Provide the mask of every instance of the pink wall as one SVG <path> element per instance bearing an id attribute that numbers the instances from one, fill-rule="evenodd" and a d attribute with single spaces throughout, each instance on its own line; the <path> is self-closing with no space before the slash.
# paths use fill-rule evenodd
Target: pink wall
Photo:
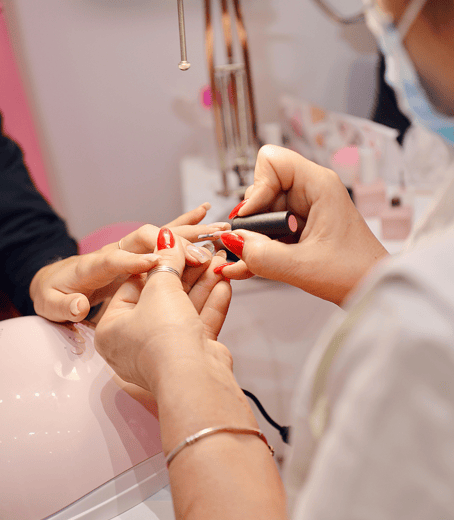
<path id="1" fill-rule="evenodd" d="M 26 165 L 37 187 L 47 200 L 50 201 L 50 190 L 42 157 L 29 106 L 19 73 L 10 41 L 4 16 L 0 10 L 0 110 L 4 116 L 3 121 L 4 132 L 14 139 L 23 148 Z"/>

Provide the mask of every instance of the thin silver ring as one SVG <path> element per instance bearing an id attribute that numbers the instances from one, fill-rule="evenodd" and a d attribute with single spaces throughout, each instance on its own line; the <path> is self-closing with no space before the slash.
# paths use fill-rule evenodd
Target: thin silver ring
<path id="1" fill-rule="evenodd" d="M 121 251 L 122 249 L 121 244 L 122 240 L 121 238 L 118 243 L 118 247 Z"/>
<path id="2" fill-rule="evenodd" d="M 147 280 L 148 279 L 154 274 L 158 272 L 167 272 L 171 273 L 175 275 L 179 278 L 181 277 L 180 273 L 175 269 L 173 267 L 167 266 L 157 266 L 152 269 L 148 274 Z"/>

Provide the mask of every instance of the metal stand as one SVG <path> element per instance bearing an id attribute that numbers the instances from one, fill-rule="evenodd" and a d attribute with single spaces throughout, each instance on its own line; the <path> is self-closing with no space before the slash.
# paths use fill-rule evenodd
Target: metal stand
<path id="1" fill-rule="evenodd" d="M 243 21 L 239 0 L 231 0 L 236 30 L 242 51 L 242 62 L 234 62 L 231 17 L 229 10 L 228 0 L 221 0 L 223 33 L 227 59 L 227 64 L 216 66 L 214 62 L 214 35 L 211 16 L 211 0 L 205 0 L 206 38 L 206 52 L 209 74 L 217 145 L 222 178 L 222 188 L 220 194 L 228 196 L 237 191 L 241 198 L 248 183 L 248 176 L 254 169 L 259 143 L 257 135 L 257 125 L 246 31 Z M 233 190 L 228 187 L 227 175 L 230 170 L 237 173 L 239 181 L 239 189 Z"/>

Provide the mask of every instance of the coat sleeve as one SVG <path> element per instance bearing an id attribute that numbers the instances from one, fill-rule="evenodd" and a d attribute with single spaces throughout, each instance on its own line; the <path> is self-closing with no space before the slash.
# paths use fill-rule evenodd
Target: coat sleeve
<path id="1" fill-rule="evenodd" d="M 454 364 L 452 310 L 432 292 L 425 292 L 414 284 L 396 278 L 376 289 L 372 300 L 360 319 L 346 336 L 329 369 L 325 395 L 329 413 L 325 428 L 316 443 L 310 458 L 294 460 L 293 464 L 309 469 L 298 483 L 299 491 L 293 505 L 293 520 L 352 519 L 382 520 L 451 518 L 454 510 L 454 435 L 454 391 L 453 382 Z M 303 438 L 296 431 L 294 444 L 299 453 L 304 453 Z"/>
<path id="2" fill-rule="evenodd" d="M 60 258 L 64 258 L 77 254 L 77 243 L 68 234 L 65 223 L 52 209 L 35 187 L 24 164 L 22 151 L 16 143 L 3 134 L 1 114 L 0 115 L 0 249 L 1 289 L 6 292 L 20 313 L 24 315 L 34 314 L 33 304 L 29 295 L 29 286 L 34 275 L 42 267 Z"/>

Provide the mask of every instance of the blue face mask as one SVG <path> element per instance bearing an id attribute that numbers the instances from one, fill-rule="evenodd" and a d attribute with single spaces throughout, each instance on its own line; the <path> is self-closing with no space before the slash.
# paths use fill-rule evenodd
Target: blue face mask
<path id="1" fill-rule="evenodd" d="M 412 121 L 421 125 L 444 138 L 450 144 L 454 146 L 454 117 L 447 116 L 438 111 L 430 101 L 426 92 L 423 87 L 413 64 L 402 42 L 412 24 L 427 0 L 413 0 L 408 7 L 397 27 L 394 23 L 390 15 L 382 11 L 376 2 L 371 6 L 369 1 L 365 11 L 366 22 L 369 28 L 376 38 L 381 50 L 385 57 L 386 65 L 385 80 L 395 91 L 399 109 Z"/>

